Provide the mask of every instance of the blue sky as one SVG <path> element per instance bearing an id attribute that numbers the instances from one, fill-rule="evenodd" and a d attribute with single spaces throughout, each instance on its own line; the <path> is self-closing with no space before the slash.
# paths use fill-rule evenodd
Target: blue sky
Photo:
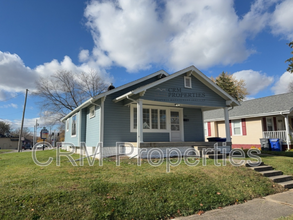
<path id="1" fill-rule="evenodd" d="M 0 120 L 11 122 L 15 127 L 20 125 L 25 89 L 30 89 L 26 113 L 25 126 L 32 127 L 35 119 L 39 118 L 40 110 L 36 104 L 39 100 L 30 93 L 35 90 L 34 81 L 41 76 L 49 76 L 60 69 L 66 69 L 78 72 L 93 69 L 99 72 L 106 82 L 113 82 L 116 87 L 162 69 L 169 73 L 173 73 L 190 65 L 194 65 L 208 76 L 217 76 L 223 71 L 235 74 L 236 79 L 244 79 L 250 94 L 247 98 L 257 98 L 286 92 L 288 83 L 293 80 L 293 75 L 286 72 L 287 65 L 284 61 L 290 57 L 291 49 L 285 44 L 293 40 L 293 0 L 255 0 L 251 1 L 235 0 L 207 0 L 203 1 L 185 0 L 170 0 L 166 1 L 144 0 L 91 1 L 49 0 L 40 1 L 34 0 L 18 1 L 14 0 L 8 1 L 0 0 Z M 40 119 L 41 123 L 45 123 L 44 119 Z"/>

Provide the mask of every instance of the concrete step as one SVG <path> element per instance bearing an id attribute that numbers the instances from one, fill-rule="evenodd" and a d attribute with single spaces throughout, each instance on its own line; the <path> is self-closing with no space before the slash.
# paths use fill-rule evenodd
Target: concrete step
<path id="1" fill-rule="evenodd" d="M 270 170 L 268 171 L 262 171 L 260 172 L 263 176 L 268 177 L 276 176 L 283 175 L 283 172 L 278 170 Z"/>
<path id="2" fill-rule="evenodd" d="M 264 166 L 251 167 L 249 167 L 255 171 L 260 172 L 264 171 L 273 170 L 273 167 L 272 166 L 268 166 L 262 165 Z"/>
<path id="3" fill-rule="evenodd" d="M 291 181 L 293 179 L 291 175 L 278 175 L 280 176 L 276 176 L 268 177 L 268 178 L 277 183 L 285 182 L 287 181 Z"/>
<path id="4" fill-rule="evenodd" d="M 251 167 L 262 166 L 265 164 L 262 162 L 259 164 L 258 164 L 254 162 L 249 164 L 248 165 L 247 160 L 245 166 L 247 167 Z"/>
<path id="5" fill-rule="evenodd" d="M 289 189 L 293 188 L 293 180 L 289 181 L 288 181 L 277 183 L 283 186 L 285 188 Z"/>

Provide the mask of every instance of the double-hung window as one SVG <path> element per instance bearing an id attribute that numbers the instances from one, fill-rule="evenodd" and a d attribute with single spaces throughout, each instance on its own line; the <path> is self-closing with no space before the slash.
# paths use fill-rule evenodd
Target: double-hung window
<path id="1" fill-rule="evenodd" d="M 71 135 L 74 136 L 76 135 L 76 126 L 77 128 L 76 123 L 76 115 L 72 116 L 72 126 Z"/>
<path id="2" fill-rule="evenodd" d="M 242 135 L 241 120 L 233 120 L 232 123 L 232 131 L 233 135 Z"/>
<path id="3" fill-rule="evenodd" d="M 143 129 L 146 131 L 162 131 L 167 130 L 167 119 L 166 115 L 167 113 L 166 109 L 161 109 L 153 107 L 151 108 L 143 108 Z M 137 128 L 137 108 L 133 108 L 132 121 L 132 130 L 136 130 Z"/>

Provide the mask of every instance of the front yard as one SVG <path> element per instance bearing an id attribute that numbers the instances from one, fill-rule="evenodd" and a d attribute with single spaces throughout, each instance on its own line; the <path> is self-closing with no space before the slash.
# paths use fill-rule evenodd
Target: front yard
<path id="1" fill-rule="evenodd" d="M 208 160 L 208 166 L 198 165 L 194 167 L 188 166 L 182 162 L 178 167 L 171 167 L 171 172 L 166 174 L 166 162 L 157 167 L 153 167 L 143 160 L 140 167 L 136 165 L 136 159 L 123 159 L 120 166 L 116 166 L 115 159 L 104 159 L 104 166 L 99 166 L 98 159 L 92 167 L 85 161 L 84 166 L 72 166 L 66 157 L 61 157 L 61 167 L 56 166 L 55 150 L 37 152 L 38 159 L 46 162 L 50 156 L 54 158 L 53 163 L 46 167 L 41 167 L 34 164 L 30 152 L 2 154 L 0 156 L 0 219 L 16 218 L 21 219 L 143 219 L 163 219 L 200 213 L 207 210 L 216 209 L 232 204 L 241 203 L 254 198 L 283 191 L 283 189 L 257 173 L 244 167 L 234 167 L 230 165 L 217 167 L 213 165 L 213 160 Z M 265 162 L 274 166 L 273 159 L 267 157 Z M 284 166 L 284 172 L 293 172 Z M 292 164 L 292 160 L 285 161 Z"/>

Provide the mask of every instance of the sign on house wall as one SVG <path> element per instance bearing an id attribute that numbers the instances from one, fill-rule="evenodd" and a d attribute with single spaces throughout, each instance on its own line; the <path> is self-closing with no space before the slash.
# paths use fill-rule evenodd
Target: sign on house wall
<path id="1" fill-rule="evenodd" d="M 157 88 L 154 90 L 158 93 L 157 94 L 154 100 L 157 101 L 173 102 L 180 101 L 185 101 L 192 102 L 196 101 L 199 102 L 203 102 L 206 100 L 206 96 L 205 92 L 202 92 L 186 91 L 186 89 L 178 88 L 180 87 L 177 87 L 173 88 Z"/>

